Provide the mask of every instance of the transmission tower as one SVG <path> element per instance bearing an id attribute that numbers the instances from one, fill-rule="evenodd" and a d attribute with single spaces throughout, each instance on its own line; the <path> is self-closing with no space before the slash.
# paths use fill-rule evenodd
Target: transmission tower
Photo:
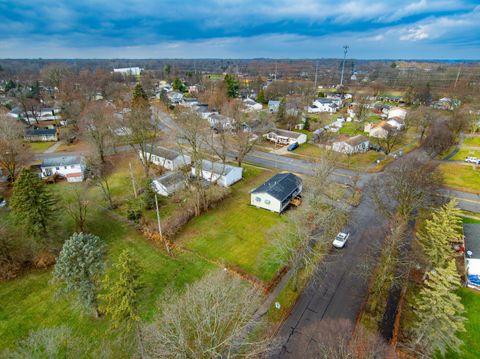
<path id="1" fill-rule="evenodd" d="M 344 51 L 344 55 L 342 64 L 341 77 L 340 86 L 343 86 L 344 70 L 346 57 L 348 50 L 349 46 L 348 45 L 344 45 L 343 47 Z"/>

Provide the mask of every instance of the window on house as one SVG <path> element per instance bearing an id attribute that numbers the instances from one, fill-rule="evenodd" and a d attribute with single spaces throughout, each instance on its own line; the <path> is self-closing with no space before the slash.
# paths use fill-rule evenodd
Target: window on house
<path id="1" fill-rule="evenodd" d="M 68 167 L 69 166 L 64 166 L 64 169 L 67 169 Z"/>
<path id="2" fill-rule="evenodd" d="M 271 201 L 267 199 L 268 200 L 263 201 L 266 202 L 264 203 L 268 205 L 271 204 Z"/>
<path id="3" fill-rule="evenodd" d="M 61 168 L 57 167 L 56 166 L 56 170 L 59 170 Z"/>
<path id="4" fill-rule="evenodd" d="M 71 165 L 70 168 L 72 169 L 76 166 L 73 165 Z"/>
<path id="5" fill-rule="evenodd" d="M 259 197 L 255 197 L 255 201 L 257 202 L 261 202 L 261 198 Z"/>

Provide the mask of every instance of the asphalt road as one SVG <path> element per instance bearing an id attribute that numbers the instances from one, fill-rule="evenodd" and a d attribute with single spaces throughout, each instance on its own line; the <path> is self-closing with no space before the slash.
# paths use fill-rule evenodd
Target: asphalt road
<path id="1" fill-rule="evenodd" d="M 318 268 L 317 279 L 310 282 L 279 331 L 278 336 L 281 340 L 282 346 L 281 350 L 273 356 L 277 358 L 314 358 L 315 343 L 323 339 L 319 336 L 321 324 L 325 325 L 324 329 L 331 335 L 335 337 L 335 331 L 344 331 L 346 326 L 331 325 L 340 321 L 349 322 L 352 326 L 360 310 L 361 305 L 367 292 L 368 278 L 369 271 L 365 265 L 379 247 L 384 237 L 385 229 L 385 220 L 376 216 L 375 207 L 370 198 L 365 196 L 361 204 L 352 211 L 348 229 L 351 234 L 347 247 L 339 250 L 332 250 L 322 265 Z M 346 333 L 337 333 L 344 336 Z"/>

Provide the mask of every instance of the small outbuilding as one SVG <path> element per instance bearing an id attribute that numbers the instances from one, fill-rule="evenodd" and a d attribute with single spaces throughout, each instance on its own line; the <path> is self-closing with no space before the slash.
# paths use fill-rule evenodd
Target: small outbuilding
<path id="1" fill-rule="evenodd" d="M 282 213 L 292 200 L 299 196 L 303 188 L 302 180 L 297 176 L 291 173 L 281 173 L 273 176 L 259 187 L 251 191 L 251 205 L 269 210 L 273 212 Z"/>
<path id="2" fill-rule="evenodd" d="M 221 163 L 222 162 L 215 162 L 207 160 L 202 160 L 201 164 L 201 169 L 199 169 L 199 173 L 203 179 L 209 182 L 217 184 L 224 187 L 228 187 L 242 179 L 243 173 L 243 168 Z M 197 176 L 197 170 L 195 167 L 191 167 L 191 172 L 193 176 Z"/>
<path id="3" fill-rule="evenodd" d="M 185 175 L 181 172 L 167 172 L 161 176 L 156 178 L 152 182 L 152 186 L 155 192 L 163 196 L 169 196 L 185 188 L 187 179 Z"/>

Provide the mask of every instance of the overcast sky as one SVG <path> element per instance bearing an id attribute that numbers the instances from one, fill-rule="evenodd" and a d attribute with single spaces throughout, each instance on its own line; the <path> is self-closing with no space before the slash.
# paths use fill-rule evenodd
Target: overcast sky
<path id="1" fill-rule="evenodd" d="M 350 45 L 349 57 L 372 59 L 382 58 L 429 59 L 480 59 L 480 1 L 408 0 L 363 1 L 325 0 L 156 0 L 104 1 L 90 0 L 0 0 L 0 58 L 260 58 L 325 58 L 342 56 L 342 45 Z"/>

